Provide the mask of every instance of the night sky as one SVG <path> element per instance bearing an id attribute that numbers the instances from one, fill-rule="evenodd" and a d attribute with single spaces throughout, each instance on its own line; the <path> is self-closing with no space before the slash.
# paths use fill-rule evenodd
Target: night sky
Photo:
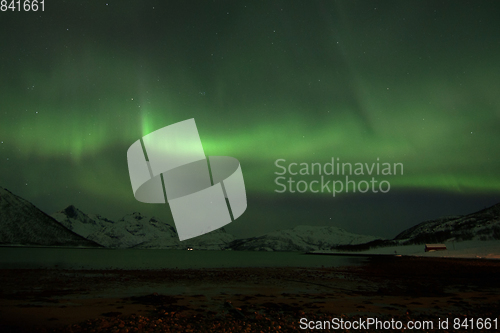
<path id="1" fill-rule="evenodd" d="M 352 232 L 390 237 L 425 219 L 469 213 L 500 202 L 500 3 L 496 1 L 128 1 L 45 1 L 45 12 L 0 12 L 0 184 L 50 214 L 72 204 L 87 213 L 97 213 L 112 219 L 137 211 L 173 223 L 168 206 L 139 203 L 134 199 L 128 173 L 126 155 L 129 146 L 143 136 L 159 128 L 194 117 L 206 155 L 230 155 L 240 161 L 248 197 L 248 211 L 225 229 L 240 238 L 298 225 L 337 226 Z M 286 167 L 291 163 L 330 163 L 332 159 L 350 163 L 403 163 L 403 174 L 374 176 L 391 184 L 387 193 L 301 193 L 278 193 L 276 160 Z M 307 182 L 320 179 L 321 175 L 289 175 L 282 175 Z M 345 180 L 345 175 L 323 175 L 326 180 Z M 366 175 L 351 175 L 357 181 L 373 179 Z"/>

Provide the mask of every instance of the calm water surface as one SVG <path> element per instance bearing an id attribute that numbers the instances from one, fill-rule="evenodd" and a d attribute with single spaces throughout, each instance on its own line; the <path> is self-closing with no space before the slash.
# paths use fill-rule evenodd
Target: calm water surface
<path id="1" fill-rule="evenodd" d="M 205 251 L 169 250 L 151 250 L 127 249 L 123 250 L 109 249 L 42 248 L 8 247 L 0 247 L 0 268 L 52 268 L 75 269 L 124 269 L 205 268 L 240 267 L 330 267 L 359 265 L 365 262 L 366 258 L 360 257 L 347 257 L 311 255 L 295 252 Z"/>

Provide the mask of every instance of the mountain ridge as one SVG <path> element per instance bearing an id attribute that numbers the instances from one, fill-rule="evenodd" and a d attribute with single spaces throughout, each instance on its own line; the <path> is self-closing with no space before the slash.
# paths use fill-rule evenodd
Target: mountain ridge
<path id="1" fill-rule="evenodd" d="M 62 226 L 54 219 L 28 201 L 14 194 L 10 191 L 0 186 L 0 244 L 5 245 L 58 246 L 93 247 L 100 247 L 97 243 L 93 242 Z"/>
<path id="2" fill-rule="evenodd" d="M 117 221 L 112 221 L 99 215 L 85 214 L 77 208 L 71 205 L 64 209 L 51 215 L 60 223 L 68 228 L 76 231 L 93 241 L 107 248 L 119 248 L 124 249 L 128 248 L 143 249 L 185 249 L 189 247 L 195 247 L 199 249 L 216 250 L 225 249 L 228 243 L 234 240 L 233 236 L 225 232 L 224 228 L 215 230 L 211 232 L 183 242 L 179 241 L 176 229 L 172 226 L 155 217 L 147 217 L 138 212 L 131 213 L 126 215 Z"/>
<path id="3" fill-rule="evenodd" d="M 364 235 L 354 234 L 337 227 L 319 226 L 310 226 L 300 225 L 293 228 L 274 231 L 261 236 L 244 239 L 239 239 L 230 244 L 230 247 L 235 250 L 268 251 L 305 251 L 328 250 L 335 246 L 361 243 L 378 239 L 377 237 Z"/>
<path id="4" fill-rule="evenodd" d="M 500 239 L 500 203 L 491 206 L 469 214 L 454 216 L 449 216 L 425 221 L 417 224 L 401 232 L 395 238 L 388 240 L 384 240 L 349 246 L 341 246 L 335 247 L 336 250 L 359 251 L 379 247 L 433 243 L 442 243 L 448 241 L 460 241 L 477 240 L 484 241 Z"/>
<path id="5" fill-rule="evenodd" d="M 96 214 L 87 214 L 72 205 L 50 215 L 45 213 L 26 200 L 1 187 L 0 186 L 0 245 L 69 246 L 148 249 L 185 249 L 189 247 L 205 250 L 285 251 L 348 250 L 364 250 L 376 247 L 430 243 L 440 243 L 446 241 L 481 240 L 493 240 L 500 239 L 500 203 L 466 215 L 449 216 L 422 222 L 401 232 L 392 239 L 382 239 L 372 236 L 354 234 L 338 227 L 300 225 L 293 228 L 274 231 L 257 237 L 236 239 L 222 228 L 183 242 L 179 241 L 175 227 L 155 217 L 148 217 L 136 212 L 126 215 L 116 222 Z"/>
<path id="6" fill-rule="evenodd" d="M 69 206 L 61 211 L 52 215 L 62 224 L 80 232 L 84 229 L 88 238 L 108 248 L 164 249 L 183 249 L 190 248 L 208 250 L 235 250 L 258 251 L 307 251 L 329 249 L 333 246 L 341 244 L 355 244 L 377 239 L 377 237 L 353 234 L 336 227 L 306 226 L 297 226 L 293 228 L 275 231 L 258 237 L 236 239 L 222 228 L 186 241 L 179 241 L 175 228 L 154 217 L 149 218 L 137 212 L 127 215 L 121 219 L 106 226 L 101 221 L 89 222 L 91 215 L 87 215 L 73 206 Z"/>

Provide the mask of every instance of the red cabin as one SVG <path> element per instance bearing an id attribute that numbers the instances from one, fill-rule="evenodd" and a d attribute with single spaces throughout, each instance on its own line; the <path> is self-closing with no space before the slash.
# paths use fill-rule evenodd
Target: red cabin
<path id="1" fill-rule="evenodd" d="M 447 249 L 445 244 L 426 244 L 425 247 L 425 252 L 436 251 L 440 251 L 445 250 Z"/>

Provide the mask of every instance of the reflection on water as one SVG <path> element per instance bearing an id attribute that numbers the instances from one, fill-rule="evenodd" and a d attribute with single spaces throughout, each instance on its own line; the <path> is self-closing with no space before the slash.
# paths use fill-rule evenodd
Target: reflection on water
<path id="1" fill-rule="evenodd" d="M 332 267 L 356 265 L 365 262 L 365 257 L 344 257 L 307 255 L 296 252 L 257 252 L 235 251 L 200 251 L 170 250 L 148 250 L 128 249 L 124 250 L 98 249 L 48 248 L 0 247 L 0 268 L 52 268 L 75 269 L 131 269 L 196 268 L 247 267 Z"/>

